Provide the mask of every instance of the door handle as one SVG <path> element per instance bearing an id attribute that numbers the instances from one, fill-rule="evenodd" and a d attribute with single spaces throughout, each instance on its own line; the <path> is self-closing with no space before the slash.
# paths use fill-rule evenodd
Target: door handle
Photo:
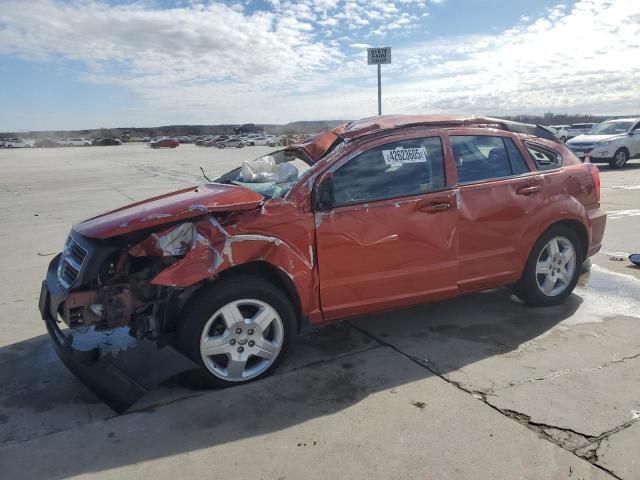
<path id="1" fill-rule="evenodd" d="M 521 187 L 516 189 L 516 193 L 520 195 L 528 195 L 539 192 L 541 189 L 540 185 L 529 185 L 527 186 Z"/>
<path id="2" fill-rule="evenodd" d="M 420 211 L 421 211 L 429 213 L 435 213 L 447 210 L 451 208 L 451 203 L 431 203 L 423 205 L 419 206 Z"/>

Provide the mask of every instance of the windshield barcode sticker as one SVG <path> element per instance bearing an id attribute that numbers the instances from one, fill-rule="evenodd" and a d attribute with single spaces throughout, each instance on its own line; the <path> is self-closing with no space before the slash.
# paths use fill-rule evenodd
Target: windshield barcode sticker
<path id="1" fill-rule="evenodd" d="M 392 166 L 396 166 L 408 163 L 423 163 L 427 162 L 427 153 L 423 147 L 409 148 L 398 147 L 393 150 L 383 150 L 382 152 L 386 164 Z"/>

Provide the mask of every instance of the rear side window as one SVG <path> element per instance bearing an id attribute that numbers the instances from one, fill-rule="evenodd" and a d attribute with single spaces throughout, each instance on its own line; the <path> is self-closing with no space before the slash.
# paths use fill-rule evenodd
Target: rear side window
<path id="1" fill-rule="evenodd" d="M 556 152 L 534 144 L 526 143 L 527 148 L 539 171 L 540 170 L 549 170 L 556 169 L 561 167 L 562 161 L 560 157 Z"/>
<path id="2" fill-rule="evenodd" d="M 457 170 L 459 183 L 475 182 L 518 175 L 528 171 L 527 165 L 512 140 L 508 138 L 487 136 L 451 136 L 450 139 Z"/>
<path id="3" fill-rule="evenodd" d="M 420 194 L 443 189 L 445 185 L 444 158 L 442 143 L 439 137 L 432 137 L 399 141 L 375 147 L 351 159 L 335 171 L 333 177 L 335 206 L 347 205 Z"/>

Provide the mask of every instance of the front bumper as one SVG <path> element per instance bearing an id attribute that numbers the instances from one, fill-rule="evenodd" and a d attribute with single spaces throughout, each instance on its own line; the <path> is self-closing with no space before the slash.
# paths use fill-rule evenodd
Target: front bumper
<path id="1" fill-rule="evenodd" d="M 50 263 L 45 281 L 43 281 L 39 304 L 40 311 L 51 339 L 54 350 L 68 369 L 103 401 L 118 413 L 124 412 L 153 387 L 178 374 L 198 367 L 195 363 L 169 345 L 146 339 L 138 341 L 132 338 L 120 349 L 106 348 L 109 343 L 102 340 L 109 335 L 93 331 L 87 336 L 93 341 L 88 344 L 81 339 L 88 334 L 70 330 L 62 331 L 57 320 L 60 307 L 67 297 L 68 293 L 60 284 L 57 278 L 58 255 Z M 82 345 L 77 349 L 74 343 Z"/>
<path id="2" fill-rule="evenodd" d="M 611 148 L 608 146 L 597 146 L 590 148 L 572 148 L 572 150 L 580 159 L 584 161 L 588 157 L 591 163 L 607 163 L 614 157 L 615 148 Z"/>

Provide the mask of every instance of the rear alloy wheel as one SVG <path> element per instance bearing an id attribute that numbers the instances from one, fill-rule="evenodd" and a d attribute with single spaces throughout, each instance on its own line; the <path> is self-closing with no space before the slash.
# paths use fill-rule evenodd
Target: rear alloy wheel
<path id="1" fill-rule="evenodd" d="M 238 146 L 238 148 L 243 148 L 244 146 L 244 144 L 243 143 L 239 143 Z"/>
<path id="2" fill-rule="evenodd" d="M 560 140 L 561 140 L 562 143 L 566 143 L 567 139 L 566 136 L 562 136 Z"/>
<path id="3" fill-rule="evenodd" d="M 566 227 L 560 226 L 549 230 L 539 238 L 530 254 L 521 279 L 514 287 L 514 292 L 526 303 L 533 306 L 546 306 L 557 305 L 566 299 L 572 292 L 578 280 L 583 257 L 579 241 L 574 231 Z"/>
<path id="4" fill-rule="evenodd" d="M 558 295 L 568 288 L 575 274 L 576 268 L 576 254 L 572 243 L 568 239 L 558 236 L 551 239 L 541 251 L 536 263 L 536 280 L 539 288 L 542 293 L 548 296 L 553 297 Z"/>
<path id="5" fill-rule="evenodd" d="M 610 167 L 613 168 L 619 169 L 624 167 L 628 161 L 629 155 L 626 149 L 622 148 L 617 150 L 613 158 L 609 163 Z"/>
<path id="6" fill-rule="evenodd" d="M 227 146 L 223 143 L 221 144 L 220 145 L 219 143 L 218 148 L 223 149 Z"/>
<path id="7" fill-rule="evenodd" d="M 291 303 L 281 292 L 268 282 L 250 277 L 239 277 L 229 280 L 222 280 L 203 288 L 188 307 L 183 320 L 178 326 L 178 348 L 203 368 L 188 373 L 187 378 L 192 385 L 203 388 L 222 387 L 246 383 L 269 374 L 294 345 L 297 324 Z"/>

